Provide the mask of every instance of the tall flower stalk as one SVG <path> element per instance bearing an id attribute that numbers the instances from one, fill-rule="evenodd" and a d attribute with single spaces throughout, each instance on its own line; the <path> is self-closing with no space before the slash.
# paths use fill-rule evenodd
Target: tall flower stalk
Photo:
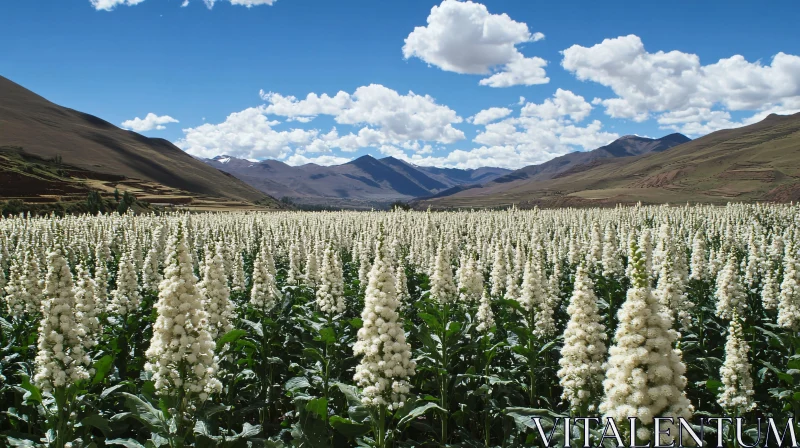
<path id="1" fill-rule="evenodd" d="M 376 445 L 380 448 L 388 446 L 388 440 L 391 436 L 391 431 L 386 428 L 387 412 L 401 408 L 408 399 L 410 391 L 409 378 L 415 374 L 415 363 L 411 358 L 411 347 L 406 341 L 402 320 L 397 310 L 399 304 L 396 294 L 393 264 L 382 233 L 377 243 L 375 258 L 372 268 L 369 273 L 365 296 L 365 305 L 361 315 L 363 323 L 357 334 L 357 341 L 354 346 L 354 355 L 361 357 L 353 379 L 362 389 L 362 403 L 372 410 Z"/>
<path id="2" fill-rule="evenodd" d="M 223 387 L 217 377 L 218 367 L 214 352 L 215 346 L 210 333 L 208 315 L 204 309 L 202 298 L 193 269 L 192 257 L 186 244 L 185 225 L 179 222 L 167 245 L 167 257 L 164 279 L 159 286 L 158 301 L 155 305 L 157 316 L 150 345 L 145 354 L 147 359 L 145 370 L 151 373 L 157 395 L 169 398 L 171 412 L 175 427 L 170 443 L 174 447 L 182 447 L 194 426 L 186 423 L 193 420 L 197 404 L 207 400 L 210 395 L 220 392 Z"/>

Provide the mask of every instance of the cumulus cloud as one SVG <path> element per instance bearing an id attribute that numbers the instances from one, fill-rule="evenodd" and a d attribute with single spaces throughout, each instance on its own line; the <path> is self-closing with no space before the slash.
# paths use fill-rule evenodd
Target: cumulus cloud
<path id="1" fill-rule="evenodd" d="M 287 131 L 277 131 L 272 128 L 273 124 L 268 120 L 263 107 L 253 107 L 242 111 L 230 114 L 223 123 L 215 124 L 207 123 L 197 127 L 184 129 L 184 137 L 174 143 L 179 147 L 194 155 L 202 157 L 213 157 L 220 154 L 227 154 L 232 156 L 251 159 L 273 158 L 280 159 L 292 153 L 294 147 L 308 145 L 318 136 L 319 132 L 315 130 L 292 129 Z"/>
<path id="2" fill-rule="evenodd" d="M 590 114 L 592 107 L 584 98 L 568 90 L 558 89 L 552 97 L 545 100 L 541 104 L 528 103 L 521 109 L 519 117 L 509 117 L 498 121 L 490 120 L 472 141 L 482 146 L 470 150 L 458 149 L 440 157 L 432 154 L 414 154 L 400 158 L 419 165 L 429 165 L 460 168 L 476 168 L 484 166 L 492 166 L 514 169 L 529 165 L 543 163 L 555 157 L 578 150 L 590 150 L 604 145 L 618 138 L 618 134 L 605 131 L 602 124 L 598 119 L 585 124 L 581 124 Z"/>
<path id="3" fill-rule="evenodd" d="M 133 119 L 122 122 L 121 125 L 124 128 L 139 132 L 155 130 L 161 130 L 165 129 L 165 125 L 169 123 L 178 123 L 179 121 L 167 115 L 159 116 L 153 113 L 148 113 L 143 120 L 137 116 Z"/>
<path id="4" fill-rule="evenodd" d="M 705 135 L 718 130 L 735 128 L 757 123 L 771 114 L 788 115 L 800 112 L 800 98 L 791 98 L 778 105 L 766 105 L 757 112 L 739 121 L 732 120 L 730 112 L 703 108 L 691 108 L 683 110 L 663 113 L 656 118 L 661 129 L 673 130 L 691 136 L 698 136 Z"/>
<path id="5" fill-rule="evenodd" d="M 468 1 L 444 0 L 441 4 L 432 8 L 427 20 L 427 25 L 416 27 L 408 36 L 402 49 L 405 60 L 416 57 L 443 70 L 463 74 L 492 75 L 481 80 L 479 84 L 494 87 L 543 84 L 549 82 L 544 69 L 548 62 L 538 57 L 526 57 L 517 49 L 518 45 L 543 39 L 545 34 L 538 32 L 532 34 L 525 23 L 514 21 L 506 14 L 491 14 L 483 4 Z"/>
<path id="6" fill-rule="evenodd" d="M 196 156 L 209 157 L 225 154 L 248 159 L 274 158 L 295 165 L 310 163 L 325 165 L 343 163 L 350 159 L 342 155 L 365 148 L 376 148 L 384 155 L 396 157 L 414 164 L 462 168 L 489 166 L 512 168 L 541 163 L 572 151 L 594 149 L 618 138 L 618 134 L 605 131 L 601 122 L 597 120 L 582 124 L 593 108 L 583 97 L 568 90 L 558 89 L 552 96 L 539 103 L 525 103 L 518 116 L 512 116 L 512 110 L 504 107 L 492 107 L 475 114 L 468 121 L 483 128 L 473 140 L 478 148 L 452 150 L 452 144 L 464 139 L 464 134 L 452 126 L 463 121 L 453 110 L 434 101 L 431 97 L 413 94 L 402 95 L 383 86 L 373 85 L 359 88 L 353 93 L 340 92 L 333 96 L 312 93 L 301 99 L 270 92 L 259 92 L 266 104 L 229 115 L 224 122 L 184 129 L 184 137 L 175 143 Z M 332 116 L 337 125 L 326 132 L 315 129 L 273 129 L 279 122 L 269 118 L 275 116 L 287 117 L 287 121 L 315 117 L 320 115 Z"/>
<path id="7" fill-rule="evenodd" d="M 110 11 L 119 5 L 125 5 L 132 6 L 143 2 L 146 0 L 90 0 L 91 5 L 97 10 Z M 265 5 L 271 6 L 278 0 L 227 0 L 233 5 L 238 5 L 250 8 L 254 6 Z M 212 9 L 215 3 L 220 0 L 203 0 L 204 4 L 210 9 Z M 180 6 L 183 7 L 187 7 L 189 3 L 189 0 L 183 0 Z"/>
<path id="8" fill-rule="evenodd" d="M 538 117 L 544 119 L 554 119 L 565 116 L 569 116 L 572 120 L 579 121 L 584 120 L 590 113 L 593 107 L 582 96 L 577 95 L 570 91 L 558 88 L 552 99 L 547 99 L 541 104 L 528 103 L 523 106 L 521 112 L 522 116 Z"/>
<path id="9" fill-rule="evenodd" d="M 274 4 L 276 0 L 227 0 L 233 5 L 240 5 L 249 8 L 254 7 L 252 6 L 266 5 L 270 6 Z M 217 0 L 204 0 L 209 8 L 210 10 Z"/>
<path id="10" fill-rule="evenodd" d="M 261 92 L 261 97 L 269 103 L 264 109 L 266 113 L 286 117 L 314 117 L 318 115 L 331 115 L 337 123 L 351 125 L 365 124 L 373 127 L 362 129 L 359 134 L 371 142 L 416 140 L 433 141 L 446 144 L 465 139 L 464 133 L 452 126 L 463 121 L 456 112 L 446 106 L 438 104 L 430 95 L 418 95 L 412 92 L 403 95 L 378 83 L 357 88 L 352 94 L 341 91 L 332 97 L 326 94 L 309 93 L 304 100 L 291 96 L 285 96 L 272 92 Z"/>
<path id="11" fill-rule="evenodd" d="M 476 125 L 485 125 L 487 124 L 505 117 L 511 114 L 512 110 L 508 108 L 502 107 L 493 107 L 481 111 L 476 114 L 467 120 Z"/>
<path id="12" fill-rule="evenodd" d="M 381 85 L 374 84 L 357 88 L 353 93 L 340 92 L 335 95 L 309 93 L 304 99 L 261 90 L 260 95 L 266 104 L 229 115 L 223 123 L 215 124 L 207 123 L 197 127 L 184 129 L 184 137 L 176 142 L 178 146 L 197 156 L 210 157 L 220 154 L 227 154 L 242 158 L 270 158 L 283 159 L 294 155 L 293 163 L 304 163 L 308 160 L 320 160 L 314 163 L 337 160 L 332 151 L 354 152 L 362 148 L 396 145 L 421 154 L 431 153 L 430 142 L 449 144 L 465 139 L 464 133 L 452 126 L 463 121 L 452 109 L 436 103 L 432 96 L 410 93 L 404 95 Z M 337 124 L 352 127 L 352 131 L 341 134 L 336 127 L 325 133 L 317 129 L 300 129 L 278 130 L 272 128 L 281 122 L 269 118 L 275 116 L 286 117 L 288 121 L 308 122 L 320 115 L 332 116 Z M 310 159 L 308 154 L 324 154 Z"/>
<path id="13" fill-rule="evenodd" d="M 136 5 L 143 2 L 145 0 L 90 0 L 91 5 L 97 10 L 110 11 L 119 5 L 124 5 L 131 6 Z"/>
<path id="14" fill-rule="evenodd" d="M 800 57 L 783 53 L 776 54 L 769 65 L 745 60 L 743 56 L 737 55 L 703 66 L 698 55 L 676 51 L 649 53 L 638 36 L 630 35 L 605 40 L 591 47 L 574 45 L 563 51 L 562 66 L 581 80 L 595 82 L 610 88 L 617 97 L 601 100 L 596 98 L 592 103 L 605 105 L 605 113 L 611 117 L 631 119 L 640 123 L 655 115 L 660 124 L 699 133 L 734 125 L 727 111 L 762 111 L 769 108 L 792 110 L 791 104 L 800 99 Z"/>

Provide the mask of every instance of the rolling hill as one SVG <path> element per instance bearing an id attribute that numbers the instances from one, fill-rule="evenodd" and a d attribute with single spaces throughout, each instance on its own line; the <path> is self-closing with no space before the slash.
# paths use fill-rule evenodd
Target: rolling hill
<path id="1" fill-rule="evenodd" d="M 231 201 L 247 204 L 257 202 L 269 206 L 279 206 L 276 201 L 238 179 L 200 162 L 166 140 L 147 137 L 131 131 L 124 130 L 95 116 L 57 105 L 0 75 L 0 146 L 11 152 L 44 159 L 55 159 L 82 172 L 81 178 L 97 177 L 95 187 L 101 191 L 118 186 L 149 197 L 151 201 L 171 202 L 171 197 L 180 197 L 183 202 L 192 198 L 208 198 L 218 202 Z M 104 179 L 108 175 L 113 175 L 114 180 Z M 69 183 L 73 178 L 60 180 Z M 0 175 L 9 175 L 6 169 Z"/>
<path id="2" fill-rule="evenodd" d="M 405 201 L 415 198 L 429 196 L 456 186 L 489 181 L 506 174 L 509 170 L 498 168 L 482 168 L 473 170 L 447 169 L 416 166 L 392 157 L 379 159 L 366 155 L 344 164 L 331 166 L 308 164 L 294 167 L 275 160 L 253 162 L 224 155 L 203 160 L 213 167 L 231 174 L 273 197 L 290 198 L 294 203 L 359 208 L 379 207 L 395 201 Z"/>
<path id="3" fill-rule="evenodd" d="M 516 204 L 522 207 L 542 206 L 595 205 L 611 205 L 619 203 L 712 203 L 721 204 L 733 201 L 787 201 L 800 199 L 800 114 L 781 116 L 772 114 L 759 123 L 739 128 L 719 131 L 663 151 L 617 158 L 603 158 L 579 165 L 546 178 L 532 176 L 503 182 L 494 181 L 475 188 L 440 197 L 419 201 L 416 207 L 450 208 L 455 207 L 489 207 Z"/>

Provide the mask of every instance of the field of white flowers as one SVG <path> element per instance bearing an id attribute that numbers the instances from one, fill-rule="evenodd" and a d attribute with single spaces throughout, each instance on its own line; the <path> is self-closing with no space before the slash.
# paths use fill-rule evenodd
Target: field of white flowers
<path id="1" fill-rule="evenodd" d="M 800 409 L 800 313 L 799 208 L 788 204 L 471 212 L 373 212 L 123 215 L 0 219 L 0 446 L 101 447 L 352 447 L 501 447 L 538 446 L 540 438 L 531 416 L 542 416 L 548 433 L 556 416 L 639 417 L 636 441 L 652 440 L 653 417 L 745 416 L 744 442 L 755 440 L 756 417 L 796 417 Z M 590 428 L 595 439 L 603 430 Z M 732 444 L 733 432 L 722 434 Z"/>

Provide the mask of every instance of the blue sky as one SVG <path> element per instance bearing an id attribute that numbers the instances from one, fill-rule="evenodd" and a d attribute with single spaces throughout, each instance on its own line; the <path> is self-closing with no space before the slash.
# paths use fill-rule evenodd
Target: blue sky
<path id="1" fill-rule="evenodd" d="M 7 0 L 0 3 L 4 36 L 0 58 L 0 74 L 59 104 L 84 111 L 151 136 L 169 139 L 193 154 L 208 157 L 223 153 L 251 159 L 276 158 L 293 163 L 339 163 L 365 154 L 394 155 L 418 164 L 465 167 L 488 165 L 514 168 L 543 161 L 570 151 L 592 149 L 627 133 L 657 137 L 679 130 L 695 138 L 711 131 L 751 123 L 770 113 L 800 112 L 800 33 L 796 33 L 797 2 L 773 0 L 768 7 L 750 1 L 590 2 L 545 2 L 529 0 L 441 1 L 217 0 L 211 9 L 206 0 L 135 0 Z"/>

